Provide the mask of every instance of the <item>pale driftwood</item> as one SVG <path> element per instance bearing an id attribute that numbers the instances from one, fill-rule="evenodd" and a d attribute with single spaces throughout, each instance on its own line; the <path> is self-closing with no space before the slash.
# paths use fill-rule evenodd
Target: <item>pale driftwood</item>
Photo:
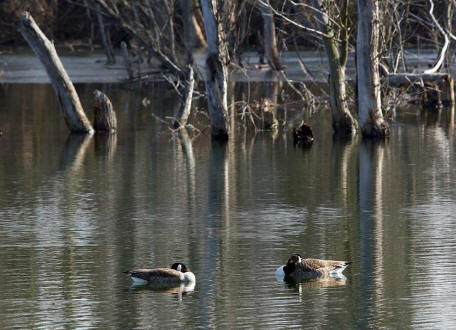
<path id="1" fill-rule="evenodd" d="M 116 115 L 113 109 L 112 103 L 106 95 L 98 90 L 94 90 L 94 121 L 93 126 L 96 131 L 100 131 L 115 132 L 117 128 L 117 122 Z"/>
<path id="2" fill-rule="evenodd" d="M 275 26 L 274 19 L 269 0 L 264 0 L 258 3 L 258 6 L 261 12 L 263 20 L 263 33 L 265 53 L 269 64 L 273 70 L 279 71 L 284 68 L 280 61 L 275 30 Z"/>
<path id="3" fill-rule="evenodd" d="M 121 54 L 123 58 L 124 62 L 129 78 L 130 79 L 134 79 L 135 76 L 132 63 L 131 58 L 128 51 L 127 45 L 125 41 L 122 41 L 120 45 L 121 47 Z"/>
<path id="4" fill-rule="evenodd" d="M 389 132 L 388 124 L 384 120 L 381 108 L 380 89 L 379 62 L 378 46 L 379 38 L 379 9 L 377 0 L 358 0 L 358 27 L 356 48 L 357 66 L 358 109 L 359 117 L 359 121 L 363 136 L 368 137 L 385 137 Z"/>
<path id="5" fill-rule="evenodd" d="M 445 42 L 440 53 L 439 58 L 437 62 L 434 67 L 429 69 L 424 72 L 425 74 L 429 74 L 436 73 L 442 66 L 444 62 L 446 52 L 447 52 L 450 41 L 448 35 L 445 31 L 441 26 L 436 18 L 433 13 L 434 7 L 434 2 L 431 0 L 429 0 L 430 6 L 429 14 L 431 17 L 434 23 L 437 27 L 441 34 L 444 36 Z"/>
<path id="6" fill-rule="evenodd" d="M 85 114 L 76 91 L 58 56 L 53 43 L 49 41 L 37 25 L 30 13 L 26 12 L 22 14 L 19 24 L 19 28 L 23 36 L 42 63 L 46 70 L 59 101 L 60 107 L 64 116 L 67 125 L 71 132 L 93 133 L 93 129 Z"/>
<path id="7" fill-rule="evenodd" d="M 101 37 L 105 50 L 108 64 L 112 64 L 116 62 L 115 57 L 114 51 L 113 51 L 109 36 L 109 32 L 107 35 L 107 31 L 104 24 L 103 17 L 101 12 L 100 5 L 96 1 L 95 8 L 96 14 L 100 32 Z"/>
<path id="8" fill-rule="evenodd" d="M 227 57 L 226 50 L 224 46 L 225 35 L 221 23 L 215 18 L 218 17 L 217 8 L 218 0 L 201 0 L 201 6 L 203 14 L 208 49 L 205 64 L 205 82 L 209 113 L 211 125 L 211 134 L 213 139 L 226 141 L 228 138 L 228 119 L 227 96 L 227 72 L 226 61 Z"/>
<path id="9" fill-rule="evenodd" d="M 178 113 L 176 117 L 176 120 L 172 126 L 176 129 L 180 127 L 184 127 L 186 124 L 189 116 L 191 112 L 192 100 L 194 88 L 195 81 L 194 76 L 194 71 L 193 67 L 190 63 L 187 68 L 187 73 L 186 78 L 185 87 L 182 100 Z"/>
<path id="10" fill-rule="evenodd" d="M 345 43 L 339 44 L 336 38 L 335 28 L 330 19 L 326 9 L 322 5 L 322 0 L 313 0 L 313 4 L 316 9 L 315 13 L 320 29 L 324 34 L 323 40 L 329 64 L 329 88 L 330 104 L 333 128 L 335 133 L 341 135 L 355 135 L 358 129 L 358 124 L 355 118 L 350 113 L 347 102 L 345 70 L 348 50 L 346 46 L 348 41 L 345 39 Z M 345 30 L 342 38 L 349 38 Z"/>

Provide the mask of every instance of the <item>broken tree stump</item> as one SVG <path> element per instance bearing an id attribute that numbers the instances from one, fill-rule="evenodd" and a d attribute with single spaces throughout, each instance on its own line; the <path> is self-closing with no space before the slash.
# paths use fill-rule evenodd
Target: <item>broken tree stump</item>
<path id="1" fill-rule="evenodd" d="M 96 131 L 116 132 L 117 127 L 117 122 L 116 115 L 111 102 L 107 96 L 99 90 L 95 90 L 93 94 L 94 94 L 94 117 L 93 126 Z"/>
<path id="2" fill-rule="evenodd" d="M 419 74 L 405 73 L 398 73 L 396 74 L 389 74 L 387 77 L 387 82 L 391 87 L 402 88 L 407 88 L 412 87 L 421 90 L 422 102 L 425 105 L 435 105 L 440 106 L 443 104 L 455 104 L 454 87 L 454 81 L 451 75 L 447 73 Z"/>
<path id="3" fill-rule="evenodd" d="M 298 128 L 293 128 L 293 140 L 295 145 L 309 146 L 313 143 L 314 139 L 313 131 L 310 125 L 306 124 L 307 123 L 302 122 Z"/>
<path id="4" fill-rule="evenodd" d="M 45 68 L 56 94 L 67 125 L 71 132 L 80 133 L 93 133 L 93 129 L 83 109 L 76 91 L 58 56 L 54 45 L 44 34 L 37 25 L 30 13 L 24 12 L 20 18 L 19 29 L 25 39 L 34 52 L 38 57 Z"/>

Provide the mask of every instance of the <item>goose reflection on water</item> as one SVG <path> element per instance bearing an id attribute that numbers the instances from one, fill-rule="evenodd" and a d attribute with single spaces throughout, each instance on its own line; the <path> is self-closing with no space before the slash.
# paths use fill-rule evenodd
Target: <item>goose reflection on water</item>
<path id="1" fill-rule="evenodd" d="M 190 283 L 170 284 L 164 284 L 150 283 L 143 285 L 134 284 L 129 287 L 129 290 L 133 290 L 137 291 L 142 290 L 147 290 L 152 291 L 163 294 L 167 294 L 171 295 L 176 294 L 183 294 L 193 292 L 195 288 L 196 282 L 188 282 Z"/>
<path id="2" fill-rule="evenodd" d="M 179 303 L 181 303 L 184 295 L 191 294 L 195 288 L 196 282 L 188 282 L 190 283 L 170 284 L 165 284 L 149 283 L 145 285 L 134 284 L 129 287 L 128 290 L 137 293 L 142 292 L 149 291 L 163 295 L 176 296 Z"/>

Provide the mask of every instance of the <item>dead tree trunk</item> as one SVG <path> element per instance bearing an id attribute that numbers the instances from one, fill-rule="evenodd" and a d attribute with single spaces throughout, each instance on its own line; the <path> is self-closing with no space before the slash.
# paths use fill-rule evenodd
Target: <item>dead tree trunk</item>
<path id="1" fill-rule="evenodd" d="M 227 90 L 227 71 L 226 62 L 227 60 L 226 47 L 224 47 L 225 38 L 223 29 L 220 23 L 215 17 L 219 17 L 217 10 L 218 0 L 201 0 L 201 5 L 203 13 L 206 36 L 208 46 L 205 65 L 205 82 L 209 113 L 211 125 L 211 133 L 213 139 L 226 141 L 228 138 Z"/>
<path id="2" fill-rule="evenodd" d="M 134 79 L 134 75 L 135 76 L 133 67 L 130 55 L 129 54 L 126 42 L 124 41 L 122 41 L 120 47 L 121 45 L 121 54 L 123 58 L 126 69 L 130 80 Z"/>
<path id="3" fill-rule="evenodd" d="M 379 34 L 379 9 L 377 0 L 358 0 L 358 29 L 356 49 L 357 63 L 358 112 L 360 124 L 363 136 L 370 137 L 386 137 L 389 133 L 389 128 L 383 117 L 381 108 L 380 89 L 378 48 Z"/>
<path id="4" fill-rule="evenodd" d="M 182 14 L 184 37 L 185 54 L 187 66 L 185 88 L 183 93 L 182 102 L 175 121 L 172 126 L 176 129 L 180 127 L 184 127 L 186 125 L 191 109 L 195 81 L 194 76 L 194 71 L 193 66 L 194 62 L 193 55 L 193 48 L 195 41 L 195 31 L 192 19 L 193 15 L 193 11 L 191 2 L 187 0 L 181 0 Z"/>
<path id="5" fill-rule="evenodd" d="M 191 112 L 192 100 L 194 88 L 195 81 L 194 76 L 194 71 L 193 67 L 190 63 L 187 68 L 185 87 L 182 98 L 182 101 L 177 115 L 176 120 L 173 124 L 173 128 L 176 129 L 180 127 L 184 127 L 186 124 Z"/>
<path id="6" fill-rule="evenodd" d="M 263 34 L 264 42 L 265 54 L 272 69 L 278 71 L 283 69 L 283 65 L 281 63 L 279 58 L 279 54 L 277 46 L 277 41 L 275 32 L 275 28 L 274 17 L 270 5 L 269 0 L 263 0 L 264 4 L 261 2 L 258 3 L 258 6 L 261 12 L 263 20 Z"/>
<path id="7" fill-rule="evenodd" d="M 50 79 L 56 94 L 67 125 L 71 132 L 93 133 L 93 129 L 85 114 L 76 91 L 58 56 L 53 44 L 42 32 L 35 22 L 30 13 L 26 12 L 22 14 L 19 24 L 19 28 L 23 36 L 43 64 Z"/>
<path id="8" fill-rule="evenodd" d="M 356 134 L 358 127 L 357 121 L 353 117 L 350 112 L 348 106 L 347 101 L 345 72 L 348 53 L 348 34 L 347 32 L 348 26 L 342 26 L 342 33 L 340 33 L 341 43 L 336 40 L 335 28 L 332 24 L 326 9 L 321 5 L 321 0 L 313 0 L 314 7 L 318 9 L 315 13 L 317 17 L 321 31 L 326 35 L 323 39 L 326 52 L 329 64 L 329 85 L 330 103 L 334 133 L 342 135 L 349 135 Z M 344 10 L 345 16 L 347 14 Z"/>
<path id="9" fill-rule="evenodd" d="M 113 109 L 112 103 L 106 95 L 99 90 L 95 90 L 93 94 L 94 94 L 94 119 L 93 126 L 96 131 L 102 131 L 115 132 L 117 128 L 117 122 L 116 115 Z"/>
<path id="10" fill-rule="evenodd" d="M 95 5 L 96 14 L 100 32 L 101 37 L 105 50 L 107 58 L 107 64 L 111 64 L 115 63 L 115 56 L 114 52 L 112 48 L 111 42 L 109 36 L 109 32 L 107 35 L 101 11 L 100 6 L 97 2 Z"/>

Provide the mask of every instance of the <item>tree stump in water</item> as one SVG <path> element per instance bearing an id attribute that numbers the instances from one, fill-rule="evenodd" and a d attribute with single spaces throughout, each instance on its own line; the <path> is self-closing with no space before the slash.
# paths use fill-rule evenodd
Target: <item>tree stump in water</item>
<path id="1" fill-rule="evenodd" d="M 93 126 L 96 131 L 100 131 L 115 132 L 117 128 L 117 122 L 116 115 L 113 109 L 112 103 L 106 95 L 98 90 L 94 90 L 94 119 Z"/>
<path id="2" fill-rule="evenodd" d="M 293 131 L 293 140 L 295 144 L 300 145 L 307 145 L 307 146 L 312 144 L 314 140 L 314 137 L 312 129 L 309 125 L 303 122 L 298 128 L 294 128 Z"/>

